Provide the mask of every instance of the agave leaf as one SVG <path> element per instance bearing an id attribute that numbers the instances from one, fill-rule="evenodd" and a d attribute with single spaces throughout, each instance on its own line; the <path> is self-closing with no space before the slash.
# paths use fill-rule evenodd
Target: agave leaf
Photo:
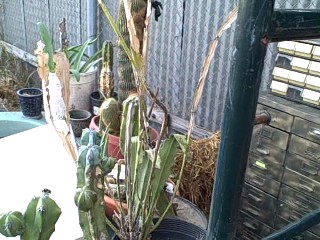
<path id="1" fill-rule="evenodd" d="M 80 46 L 82 47 L 80 47 L 76 56 L 76 58 L 73 65 L 72 64 L 72 68 L 80 72 L 81 60 L 82 62 L 84 54 L 87 49 L 89 42 L 90 41 L 86 41 L 83 45 Z"/>
<path id="2" fill-rule="evenodd" d="M 74 76 L 77 82 L 81 81 L 80 80 L 80 72 L 76 69 L 70 69 L 70 71 Z"/>
<path id="3" fill-rule="evenodd" d="M 45 45 L 44 50 L 49 56 L 49 60 L 48 65 L 50 73 L 51 72 L 55 72 L 55 67 L 53 57 L 53 47 L 52 38 L 46 26 L 42 22 L 38 22 L 38 26 L 41 38 L 41 39 Z"/>
<path id="4" fill-rule="evenodd" d="M 166 209 L 170 202 L 164 190 L 162 190 L 161 192 L 160 190 L 159 198 L 157 202 L 157 209 L 159 213 L 159 216 L 162 216 L 165 212 Z M 171 207 L 169 210 L 165 215 L 165 217 L 175 217 L 176 215 L 174 209 Z"/>
<path id="5" fill-rule="evenodd" d="M 152 161 L 148 157 L 143 150 L 138 137 L 132 137 L 131 140 L 131 145 L 132 161 L 131 168 L 132 166 L 132 171 L 130 171 L 134 173 L 134 195 L 133 199 L 135 208 L 134 216 L 135 220 L 140 215 L 140 211 L 142 204 L 142 200 L 144 199 L 147 189 L 148 191 L 147 183 L 148 185 L 148 180 L 152 171 L 151 172 L 152 166 Z"/>
<path id="6" fill-rule="evenodd" d="M 83 73 L 87 72 L 88 69 L 93 66 L 97 63 L 102 60 L 102 57 L 98 57 L 101 56 L 102 50 L 97 51 L 94 55 L 93 55 L 87 59 L 85 63 L 81 66 L 80 72 Z"/>
<path id="7" fill-rule="evenodd" d="M 181 135 L 177 134 L 172 135 L 162 143 L 160 147 L 158 156 L 156 160 L 156 166 L 153 170 L 154 172 L 151 181 L 151 185 L 150 189 L 151 193 L 149 194 L 150 198 L 149 203 L 150 201 L 150 207 L 151 209 L 155 208 L 158 201 L 159 196 L 166 182 L 170 175 L 172 167 L 173 165 L 179 145 L 182 149 L 186 149 L 186 136 Z M 148 151 L 148 156 L 152 162 L 154 154 L 152 149 Z M 145 221 L 150 223 L 153 217 L 151 213 Z"/>

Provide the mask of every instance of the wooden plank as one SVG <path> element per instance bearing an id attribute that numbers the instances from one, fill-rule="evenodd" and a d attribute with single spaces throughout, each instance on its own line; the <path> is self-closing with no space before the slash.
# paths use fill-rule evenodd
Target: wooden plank
<path id="1" fill-rule="evenodd" d="M 169 131 L 176 132 L 183 134 L 187 134 L 189 123 L 188 121 L 178 117 L 171 114 L 169 114 Z M 214 133 L 206 129 L 197 126 L 193 129 L 192 133 L 192 137 L 196 139 L 209 137 Z M 163 112 L 158 109 L 153 109 L 153 111 L 150 118 L 150 121 L 156 123 L 156 124 L 160 124 L 163 122 L 164 116 Z"/>

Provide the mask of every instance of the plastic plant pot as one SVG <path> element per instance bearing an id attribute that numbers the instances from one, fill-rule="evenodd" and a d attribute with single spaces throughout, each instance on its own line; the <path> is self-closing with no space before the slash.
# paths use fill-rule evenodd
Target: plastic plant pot
<path id="1" fill-rule="evenodd" d="M 40 119 L 42 117 L 41 110 L 42 112 L 43 100 L 43 93 L 41 89 L 37 88 L 23 88 L 19 90 L 18 89 L 17 94 L 19 98 L 20 106 L 23 116 L 30 118 L 36 119 Z"/>

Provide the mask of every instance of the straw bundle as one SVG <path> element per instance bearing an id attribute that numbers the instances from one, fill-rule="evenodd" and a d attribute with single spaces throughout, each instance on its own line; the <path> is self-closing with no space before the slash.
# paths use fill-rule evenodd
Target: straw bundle
<path id="1" fill-rule="evenodd" d="M 199 207 L 207 216 L 209 215 L 213 184 L 220 141 L 220 132 L 215 132 L 211 137 L 203 139 L 195 140 L 191 140 L 190 149 L 191 154 L 191 158 L 186 162 L 181 181 L 179 190 L 181 196 L 189 200 Z M 182 163 L 183 158 L 183 154 L 177 156 L 174 168 L 174 174 L 176 174 L 180 171 Z"/>

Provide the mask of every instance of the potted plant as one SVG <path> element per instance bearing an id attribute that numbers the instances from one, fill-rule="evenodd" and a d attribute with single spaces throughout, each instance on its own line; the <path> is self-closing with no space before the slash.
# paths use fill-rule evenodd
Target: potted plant
<path id="1" fill-rule="evenodd" d="M 96 91 L 92 92 L 90 96 L 91 102 L 91 112 L 96 116 L 100 115 L 100 107 L 104 100 L 111 97 L 117 99 L 117 94 L 114 90 L 114 85 L 113 62 L 113 46 L 112 42 L 108 41 L 103 42 L 102 51 L 102 68 L 100 73 L 99 82 L 99 87 L 98 91 Z"/>
<path id="2" fill-rule="evenodd" d="M 30 118 L 39 119 L 42 117 L 41 110 L 42 112 L 43 100 L 43 94 L 41 89 L 37 88 L 23 88 L 19 90 L 18 89 L 17 94 L 19 98 L 20 107 L 23 115 L 26 117 Z"/>
<path id="3" fill-rule="evenodd" d="M 112 98 L 114 84 L 112 71 L 113 61 L 113 53 L 111 42 L 109 45 L 104 45 L 103 51 L 108 54 L 103 54 L 104 63 L 104 67 L 101 72 L 100 79 L 100 93 L 106 97 L 99 110 L 99 116 L 93 117 L 90 124 L 90 128 L 94 129 L 103 133 L 108 125 L 109 135 L 108 151 L 111 156 L 120 159 L 124 157 L 119 146 L 120 141 L 119 137 L 122 106 L 124 100 L 132 94 L 137 92 L 134 73 L 130 58 L 127 54 L 128 50 L 128 46 L 130 46 L 130 35 L 128 30 L 125 9 L 124 2 L 120 1 L 117 21 L 114 25 L 119 34 L 118 34 L 118 52 L 117 56 L 118 66 L 118 105 L 115 98 Z M 136 24 L 136 28 L 138 37 L 138 42 L 137 53 L 142 55 L 143 32 L 144 26 L 144 22 L 146 15 L 146 1 L 135 1 L 132 5 L 132 9 L 137 15 L 136 19 L 140 22 Z M 159 133 L 153 128 L 149 127 L 151 142 L 155 143 L 155 142 L 159 137 Z M 112 87 L 107 88 L 102 85 L 106 83 Z M 101 89 L 105 89 L 110 90 L 103 94 Z"/>
<path id="4" fill-rule="evenodd" d="M 20 236 L 20 240 L 49 240 L 51 235 L 55 230 L 55 225 L 59 218 L 61 213 L 61 210 L 54 200 L 49 197 L 50 191 L 51 190 L 45 189 L 43 191 L 43 195 L 39 197 L 35 197 L 30 201 L 24 214 L 18 211 L 11 211 L 5 214 L 0 214 L 0 234 L 1 234 L 7 237 L 13 237 Z"/>
<path id="5" fill-rule="evenodd" d="M 101 60 L 101 51 L 96 52 L 93 56 L 90 57 L 86 55 L 86 51 L 89 45 L 93 44 L 97 39 L 92 40 L 88 40 L 82 44 L 74 46 L 68 46 L 67 34 L 66 29 L 66 23 L 64 20 L 60 25 L 61 36 L 64 37 L 60 39 L 61 41 L 61 49 L 66 55 L 70 65 L 70 100 L 69 104 L 71 109 L 82 109 L 90 111 L 90 95 L 94 88 L 96 76 L 97 68 L 95 65 Z M 46 47 L 50 51 L 49 55 L 51 64 L 51 68 L 50 72 L 54 72 L 53 53 L 53 45 L 51 37 L 49 32 L 44 24 L 40 22 L 38 23 L 41 39 L 44 43 Z"/>
<path id="6" fill-rule="evenodd" d="M 145 82 L 144 71 L 143 51 L 142 42 L 135 36 L 131 32 L 131 49 L 125 42 L 107 8 L 101 0 L 99 3 L 106 14 L 110 23 L 116 32 L 123 48 L 127 55 L 133 67 L 133 72 L 137 90 L 137 94 L 132 94 L 124 101 L 123 105 L 120 132 L 120 147 L 124 153 L 125 169 L 125 187 L 127 211 L 124 210 L 123 203 L 120 198 L 119 211 L 114 213 L 113 224 L 108 220 L 108 225 L 112 228 L 121 239 L 147 239 L 161 223 L 171 208 L 176 189 L 175 190 L 172 197 L 167 201 L 162 201 L 163 187 L 169 176 L 178 148 L 186 155 L 188 143 L 186 136 L 178 135 L 173 135 L 162 142 L 159 137 L 155 145 L 151 146 L 146 110 L 146 103 L 145 99 L 147 90 L 156 103 L 167 112 L 165 107 L 156 98 L 152 91 L 147 86 Z M 108 114 L 109 122 L 104 122 L 106 131 L 115 131 L 111 114 Z M 118 107 L 113 100 L 110 100 L 108 109 L 114 113 L 118 112 Z M 127 19 L 131 19 L 130 14 L 131 10 L 127 4 L 129 2 L 125 1 L 123 3 L 127 11 Z M 147 4 L 151 11 L 151 2 L 140 1 L 140 2 L 145 9 L 144 14 L 146 14 Z M 163 136 L 167 125 L 167 119 L 166 117 L 159 136 Z M 194 239 L 202 239 L 205 235 L 204 231 L 199 235 L 195 236 Z M 131 24 L 131 30 L 134 31 L 135 26 Z M 118 196 L 120 193 L 120 186 L 118 183 Z M 133 4 L 139 1 L 132 1 L 132 5 L 138 7 Z M 146 25 L 148 20 L 145 15 Z M 107 139 L 107 134 L 102 136 Z M 185 236 L 182 232 L 180 237 Z M 155 216 L 159 217 L 155 221 Z"/>

